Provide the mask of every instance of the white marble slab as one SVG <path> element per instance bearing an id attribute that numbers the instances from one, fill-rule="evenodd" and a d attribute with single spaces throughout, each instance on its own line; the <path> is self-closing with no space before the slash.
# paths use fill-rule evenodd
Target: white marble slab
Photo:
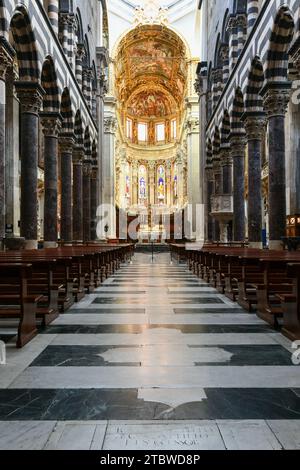
<path id="1" fill-rule="evenodd" d="M 93 450 L 101 450 L 107 426 L 106 422 L 101 423 L 85 422 L 58 422 L 55 427 L 45 446 L 45 450 L 66 450 L 70 451 L 75 450 L 89 450 L 93 448 Z"/>
<path id="2" fill-rule="evenodd" d="M 63 389 L 80 388 L 84 389 L 97 388 L 151 388 L 155 387 L 168 388 L 269 388 L 300 388 L 300 379 L 299 368 L 287 366 L 213 366 L 187 367 L 116 367 L 32 367 L 23 372 L 10 386 L 10 388 L 23 389 L 29 388 L 38 389 L 52 388 L 54 383 L 57 389 Z"/>
<path id="3" fill-rule="evenodd" d="M 73 315 L 69 314 L 61 316 L 53 322 L 53 325 L 59 326 L 66 325 L 110 325 L 114 324 L 121 325 L 125 325 L 129 324 L 140 325 L 149 324 L 149 319 L 148 315 L 140 314 L 116 314 L 112 315 L 106 314 L 92 314 L 86 313 L 84 314 L 79 314 Z"/>
<path id="4" fill-rule="evenodd" d="M 55 421 L 39 422 L 35 421 L 19 422 L 9 421 L 11 422 L 0 422 L 0 451 L 7 450 L 40 450 L 44 448 L 55 425 Z"/>
<path id="5" fill-rule="evenodd" d="M 224 450 L 225 448 L 216 424 L 208 421 L 204 421 L 197 424 L 174 423 L 168 424 L 154 424 L 150 423 L 138 424 L 113 424 L 109 423 L 104 443 L 104 450 L 186 450 Z"/>
<path id="6" fill-rule="evenodd" d="M 190 348 L 185 345 L 173 345 L 167 344 L 161 345 L 152 345 L 142 346 L 135 348 L 118 348 L 110 349 L 100 355 L 107 363 L 139 363 L 143 366 L 158 366 L 162 367 L 167 366 L 192 366 L 196 363 L 225 363 L 230 362 L 232 355 L 223 349 L 214 347 L 210 348 Z"/>
<path id="7" fill-rule="evenodd" d="M 226 447 L 229 450 L 281 450 L 282 448 L 280 444 L 268 426 L 265 421 L 259 420 L 225 421 L 217 421 L 217 423 Z"/>
<path id="8" fill-rule="evenodd" d="M 268 420 L 267 422 L 273 432 L 285 450 L 300 450 L 300 420 Z"/>
<path id="9" fill-rule="evenodd" d="M 166 404 L 168 406 L 172 409 L 184 404 L 189 403 L 193 403 L 200 402 L 207 399 L 207 396 L 204 390 L 200 388 L 186 389 L 167 389 L 157 388 L 147 389 L 143 388 L 138 390 L 138 399 L 142 399 L 148 402 L 154 402 Z"/>
<path id="10" fill-rule="evenodd" d="M 275 345 L 277 344 L 273 337 L 264 333 L 225 333 L 219 334 L 215 333 L 193 334 L 184 334 L 177 330 L 171 330 L 162 328 L 158 328 L 153 330 L 147 330 L 141 334 L 122 334 L 118 333 L 108 334 L 63 334 L 57 335 L 52 344 L 66 346 L 79 345 L 83 346 L 94 345 L 122 346 L 127 345 L 146 345 L 153 344 L 157 345 L 162 344 L 170 345 L 173 344 L 177 345 L 184 344 L 200 346 L 201 345 L 217 345 L 221 346 L 228 345 Z"/>

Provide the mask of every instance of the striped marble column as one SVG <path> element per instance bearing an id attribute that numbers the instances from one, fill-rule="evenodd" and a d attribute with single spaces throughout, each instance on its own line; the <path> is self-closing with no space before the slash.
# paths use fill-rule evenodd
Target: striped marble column
<path id="1" fill-rule="evenodd" d="M 229 67 L 230 71 L 232 71 L 237 61 L 238 57 L 238 34 L 237 19 L 236 17 L 232 15 L 229 20 L 228 24 L 229 42 Z"/>
<path id="2" fill-rule="evenodd" d="M 215 108 L 219 100 L 222 93 L 222 85 L 223 81 L 222 76 L 222 70 L 220 69 L 216 69 L 212 72 L 213 86 L 212 90 L 213 96 L 213 108 Z"/>
<path id="3" fill-rule="evenodd" d="M 85 49 L 83 44 L 77 44 L 76 60 L 76 64 L 75 73 L 77 81 L 81 89 L 82 89 L 83 79 L 83 60 L 85 56 Z"/>
<path id="4" fill-rule="evenodd" d="M 246 140 L 244 136 L 236 136 L 232 135 L 230 138 L 231 148 L 231 156 L 233 160 L 233 183 L 234 217 L 234 241 L 240 242 L 245 240 L 245 203 L 244 199 L 245 185 L 245 156 Z"/>
<path id="5" fill-rule="evenodd" d="M 224 45 L 221 50 L 221 54 L 223 66 L 223 74 L 222 79 L 223 83 L 223 87 L 225 86 L 228 80 L 230 74 L 229 63 L 229 49 L 228 45 Z"/>
<path id="6" fill-rule="evenodd" d="M 237 16 L 237 58 L 239 57 L 243 50 L 246 41 L 247 35 L 247 22 L 246 15 L 242 14 L 241 14 Z"/>
<path id="7" fill-rule="evenodd" d="M 257 19 L 259 12 L 259 0 L 248 0 L 247 5 L 247 23 L 248 34 L 250 33 Z"/>
<path id="8" fill-rule="evenodd" d="M 75 48 L 75 34 L 76 24 L 75 15 L 71 13 L 68 16 L 68 32 L 67 51 L 67 55 L 69 63 L 72 69 L 75 70 L 76 63 Z"/>
<path id="9" fill-rule="evenodd" d="M 68 55 L 68 51 L 69 31 L 69 14 L 67 13 L 60 13 L 59 18 L 59 38 L 64 52 L 67 57 Z"/>
<path id="10" fill-rule="evenodd" d="M 54 30 L 56 34 L 58 34 L 59 26 L 59 0 L 49 0 L 48 7 L 48 16 Z"/>
<path id="11" fill-rule="evenodd" d="M 77 242 L 83 242 L 83 178 L 83 169 L 84 151 L 83 147 L 75 147 L 73 154 L 73 240 Z"/>
<path id="12" fill-rule="evenodd" d="M 62 187 L 61 195 L 61 240 L 67 243 L 72 243 L 73 239 L 72 200 L 73 196 L 72 173 L 72 164 L 73 160 L 72 156 L 74 144 L 74 139 L 70 136 L 64 136 L 62 135 L 59 140 L 60 147 L 61 153 L 61 189 Z"/>
<path id="13" fill-rule="evenodd" d="M 57 247 L 58 235 L 58 174 L 57 170 L 58 154 L 58 138 L 61 127 L 61 117 L 56 113 L 41 113 L 41 122 L 44 135 L 44 161 L 45 183 L 44 216 L 44 248 L 53 248 Z"/>
<path id="14" fill-rule="evenodd" d="M 262 151 L 262 143 L 265 136 L 265 131 L 266 119 L 262 112 L 260 115 L 250 114 L 245 116 L 245 127 L 248 144 L 248 239 L 251 247 L 256 248 L 262 248 L 262 188 L 261 173 L 262 163 L 261 159 Z"/>
<path id="15" fill-rule="evenodd" d="M 26 239 L 25 249 L 37 249 L 38 229 L 38 195 L 37 191 L 38 187 L 38 164 L 39 142 L 39 113 L 44 95 L 44 91 L 39 84 L 32 82 L 16 82 L 15 84 L 17 95 L 19 99 L 21 107 L 21 130 L 20 134 L 21 138 L 21 236 Z"/>
<path id="16" fill-rule="evenodd" d="M 269 245 L 271 249 L 282 249 L 282 244 L 281 238 L 286 235 L 286 217 L 287 213 L 286 198 L 286 152 L 285 129 L 285 117 L 290 97 L 290 83 L 270 82 L 266 84 L 261 92 L 264 102 L 264 108 L 267 113 L 268 121 L 269 160 Z"/>
<path id="17" fill-rule="evenodd" d="M 0 40 L 0 242 L 5 236 L 5 215 L 6 211 L 5 196 L 5 165 L 6 143 L 5 135 L 6 133 L 6 82 L 5 84 L 7 68 L 12 65 L 14 52 L 6 41 L 2 37 Z"/>
<path id="18" fill-rule="evenodd" d="M 98 172 L 98 168 L 94 161 L 93 163 L 94 163 L 92 168 L 91 177 L 91 200 L 90 198 L 91 206 L 91 240 L 94 241 L 97 239 L 97 205 L 98 207 L 97 200 L 97 186 Z"/>
<path id="19" fill-rule="evenodd" d="M 85 243 L 91 241 L 91 183 L 92 169 L 91 160 L 85 160 L 83 163 L 83 239 Z"/>

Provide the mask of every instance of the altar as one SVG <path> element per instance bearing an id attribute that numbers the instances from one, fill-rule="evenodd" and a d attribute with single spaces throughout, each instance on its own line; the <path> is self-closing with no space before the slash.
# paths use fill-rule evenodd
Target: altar
<path id="1" fill-rule="evenodd" d="M 141 225 L 139 230 L 138 233 L 138 237 L 139 243 L 161 243 L 166 241 L 167 237 L 167 233 L 165 227 L 163 226 L 158 225 L 151 227 L 147 225 Z"/>

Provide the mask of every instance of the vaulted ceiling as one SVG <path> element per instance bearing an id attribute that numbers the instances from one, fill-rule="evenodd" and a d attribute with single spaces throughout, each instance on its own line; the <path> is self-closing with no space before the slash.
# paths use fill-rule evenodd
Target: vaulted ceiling
<path id="1" fill-rule="evenodd" d="M 165 117 L 177 113 L 183 105 L 186 90 L 187 74 L 186 51 L 182 41 L 173 31 L 163 26 L 157 25 L 149 26 L 139 26 L 130 32 L 122 41 L 117 52 L 116 64 L 116 83 L 119 100 L 122 107 L 127 109 L 130 115 L 140 117 Z"/>

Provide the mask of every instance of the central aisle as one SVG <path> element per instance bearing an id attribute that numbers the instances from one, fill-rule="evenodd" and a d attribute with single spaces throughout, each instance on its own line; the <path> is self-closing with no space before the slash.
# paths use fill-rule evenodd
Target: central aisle
<path id="1" fill-rule="evenodd" d="M 96 291 L 59 318 L 21 352 L 9 346 L 7 367 L 0 376 L 0 448 L 93 449 L 250 449 L 300 448 L 300 368 L 292 365 L 289 342 L 253 314 L 249 314 L 190 273 L 185 265 L 171 264 L 168 254 L 155 255 L 153 263 L 150 255 L 136 254 L 132 265 L 126 265 Z"/>

